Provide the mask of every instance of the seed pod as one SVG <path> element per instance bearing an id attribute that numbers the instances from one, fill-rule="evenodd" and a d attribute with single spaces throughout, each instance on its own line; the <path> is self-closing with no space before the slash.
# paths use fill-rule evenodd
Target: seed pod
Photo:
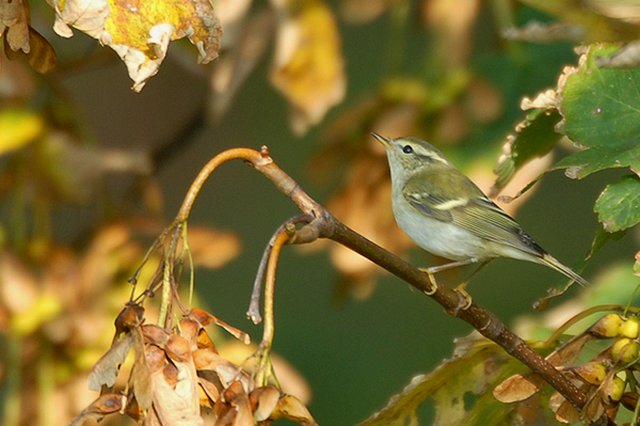
<path id="1" fill-rule="evenodd" d="M 619 401 L 622 397 L 625 387 L 625 381 L 616 375 L 612 380 L 611 385 L 607 393 L 612 401 Z"/>
<path id="2" fill-rule="evenodd" d="M 620 315 L 611 313 L 604 316 L 593 325 L 590 330 L 595 336 L 604 338 L 615 337 L 619 335 L 620 328 L 623 323 L 623 319 Z"/>
<path id="3" fill-rule="evenodd" d="M 620 335 L 632 339 L 636 339 L 640 333 L 640 320 L 636 317 L 631 317 L 624 321 L 620 328 Z"/>
<path id="4" fill-rule="evenodd" d="M 611 352 L 613 360 L 620 363 L 627 364 L 637 360 L 640 354 L 640 346 L 637 342 L 625 337 L 621 337 L 611 346 Z"/>
<path id="5" fill-rule="evenodd" d="M 573 370 L 576 373 L 584 380 L 588 383 L 598 385 L 602 383 L 606 376 L 607 370 L 603 363 L 595 361 L 591 361 L 575 367 Z"/>

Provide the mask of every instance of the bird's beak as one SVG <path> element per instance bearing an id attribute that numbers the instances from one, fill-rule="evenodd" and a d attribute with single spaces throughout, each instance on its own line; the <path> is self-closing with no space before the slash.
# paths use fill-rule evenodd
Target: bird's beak
<path id="1" fill-rule="evenodd" d="M 385 148 L 390 148 L 391 144 L 389 143 L 391 142 L 390 139 L 386 138 L 379 134 L 374 132 L 371 132 L 371 135 L 377 140 L 383 144 Z"/>

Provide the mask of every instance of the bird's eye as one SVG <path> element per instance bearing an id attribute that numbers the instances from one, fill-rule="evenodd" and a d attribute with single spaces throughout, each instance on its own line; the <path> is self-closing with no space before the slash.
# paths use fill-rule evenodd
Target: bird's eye
<path id="1" fill-rule="evenodd" d="M 404 147 L 403 145 L 402 151 L 406 154 L 410 154 L 414 152 L 414 151 L 411 145 L 405 145 Z"/>

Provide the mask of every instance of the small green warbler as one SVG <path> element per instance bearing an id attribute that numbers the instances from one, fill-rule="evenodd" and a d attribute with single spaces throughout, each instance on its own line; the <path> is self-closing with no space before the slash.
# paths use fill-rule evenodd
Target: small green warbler
<path id="1" fill-rule="evenodd" d="M 582 277 L 550 255 L 526 233 L 518 223 L 486 196 L 483 192 L 437 149 L 427 142 L 415 137 L 404 137 L 396 139 L 388 139 L 376 133 L 371 134 L 386 147 L 391 176 L 393 213 L 398 224 L 418 246 L 433 254 L 449 259 L 454 262 L 425 269 L 434 285 L 431 295 L 437 288 L 433 274 L 444 270 L 478 262 L 481 266 L 476 271 L 493 258 L 504 257 L 529 261 L 548 266 L 581 285 L 588 284 Z M 457 289 L 471 302 L 463 284 Z"/>

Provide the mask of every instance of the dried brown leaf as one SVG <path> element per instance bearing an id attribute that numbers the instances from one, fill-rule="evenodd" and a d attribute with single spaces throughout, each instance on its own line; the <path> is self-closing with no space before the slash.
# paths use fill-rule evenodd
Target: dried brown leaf
<path id="1" fill-rule="evenodd" d="M 25 54 L 30 52 L 29 37 L 29 16 L 28 3 L 21 0 L 14 0 L 10 1 L 4 0 L 0 2 L 0 37 L 6 31 L 4 35 L 6 41 L 10 49 L 14 51 L 22 50 Z"/>
<path id="2" fill-rule="evenodd" d="M 114 322 L 116 330 L 116 336 L 122 333 L 127 333 L 131 330 L 139 326 L 142 322 L 144 315 L 144 309 L 142 306 L 134 304 L 127 304 L 120 312 L 116 318 L 115 322 Z"/>
<path id="3" fill-rule="evenodd" d="M 188 318 L 184 318 L 180 320 L 179 329 L 180 335 L 189 343 L 189 347 L 195 349 L 197 342 L 198 335 L 201 329 L 200 325 L 195 320 Z"/>
<path id="4" fill-rule="evenodd" d="M 209 405 L 219 400 L 221 394 L 220 390 L 217 385 L 203 377 L 198 377 L 198 382 L 210 404 L 202 404 L 202 397 L 201 400 L 201 405 Z"/>
<path id="5" fill-rule="evenodd" d="M 264 386 L 253 390 L 250 394 L 249 398 L 252 404 L 255 421 L 264 421 L 270 418 L 273 412 L 277 406 L 280 398 L 280 391 L 273 386 Z"/>
<path id="6" fill-rule="evenodd" d="M 524 376 L 519 373 L 508 378 L 494 388 L 493 393 L 494 397 L 500 402 L 507 403 L 522 401 L 528 398 L 540 390 L 540 386 L 544 384 L 544 381 L 537 376 Z"/>
<path id="7" fill-rule="evenodd" d="M 43 74 L 53 69 L 56 64 L 56 56 L 53 47 L 44 37 L 31 27 L 28 28 L 29 51 L 26 53 L 22 50 L 15 51 L 7 47 L 8 39 L 5 38 L 5 53 L 8 58 L 13 60 L 14 59 L 26 58 L 26 60 L 32 68 L 37 72 Z"/>
<path id="8" fill-rule="evenodd" d="M 239 329 L 234 327 L 206 311 L 198 308 L 195 308 L 190 311 L 189 317 L 195 320 L 204 327 L 211 324 L 215 324 L 221 327 L 226 331 L 237 339 L 241 341 L 245 344 L 250 344 L 250 338 L 249 334 Z"/>
<path id="9" fill-rule="evenodd" d="M 141 326 L 141 330 L 146 342 L 151 343 L 158 346 L 164 346 L 169 338 L 169 334 L 161 327 L 155 324 L 145 324 Z"/>
<path id="10" fill-rule="evenodd" d="M 110 348 L 98 361 L 93 367 L 88 379 L 89 383 L 89 388 L 96 391 L 100 390 L 103 385 L 110 388 L 114 385 L 121 365 L 124 361 L 134 343 L 134 337 L 129 333 L 125 333 L 115 340 Z"/>
<path id="11" fill-rule="evenodd" d="M 295 133 L 302 134 L 322 119 L 329 108 L 341 101 L 345 93 L 345 84 L 344 66 L 338 29 L 333 14 L 322 0 L 307 0 L 303 2 L 293 2 L 285 0 L 271 0 L 281 18 L 279 23 L 276 38 L 276 51 L 270 76 L 272 84 L 287 98 L 292 106 L 291 124 Z"/>
<path id="12" fill-rule="evenodd" d="M 135 397 L 138 404 L 142 410 L 146 410 L 151 407 L 153 400 L 153 383 L 151 377 L 151 371 L 146 354 L 146 350 L 142 333 L 139 327 L 131 331 L 134 339 L 135 358 L 131 373 L 130 379 Z"/>
<path id="13" fill-rule="evenodd" d="M 248 396 L 244 389 L 243 385 L 237 381 L 233 381 L 223 392 L 223 398 L 231 408 L 224 417 L 233 417 L 233 426 L 250 426 L 254 424 L 254 418 Z"/>
<path id="14" fill-rule="evenodd" d="M 119 394 L 104 394 L 99 397 L 70 422 L 69 426 L 81 426 L 85 424 L 85 422 L 92 419 L 98 421 L 106 415 L 117 412 L 122 408 L 124 397 Z"/>
<path id="15" fill-rule="evenodd" d="M 190 344 L 184 337 L 176 335 L 172 335 L 168 340 L 165 347 L 166 354 L 174 361 L 179 362 L 187 362 L 192 358 Z"/>
<path id="16" fill-rule="evenodd" d="M 163 371 L 153 372 L 151 376 L 153 385 L 153 405 L 161 425 L 199 426 L 203 424 L 200 412 L 198 378 L 194 366 L 192 362 L 177 362 L 173 364 L 178 370 L 178 380 L 173 386 L 167 382 Z"/>
<path id="17" fill-rule="evenodd" d="M 276 407 L 271 416 L 271 419 L 276 420 L 280 418 L 286 418 L 294 421 L 302 425 L 309 425 L 307 426 L 317 425 L 317 423 L 309 411 L 303 403 L 295 397 L 291 395 L 285 395 L 280 398 Z"/>
<path id="18" fill-rule="evenodd" d="M 227 359 L 209 350 L 200 349 L 193 352 L 193 359 L 195 367 L 199 372 L 209 370 L 215 373 L 222 386 L 226 388 L 230 383 L 239 379 L 239 378 L 247 389 L 250 387 L 251 381 L 249 376 L 246 372 L 242 371 L 240 367 Z"/>

